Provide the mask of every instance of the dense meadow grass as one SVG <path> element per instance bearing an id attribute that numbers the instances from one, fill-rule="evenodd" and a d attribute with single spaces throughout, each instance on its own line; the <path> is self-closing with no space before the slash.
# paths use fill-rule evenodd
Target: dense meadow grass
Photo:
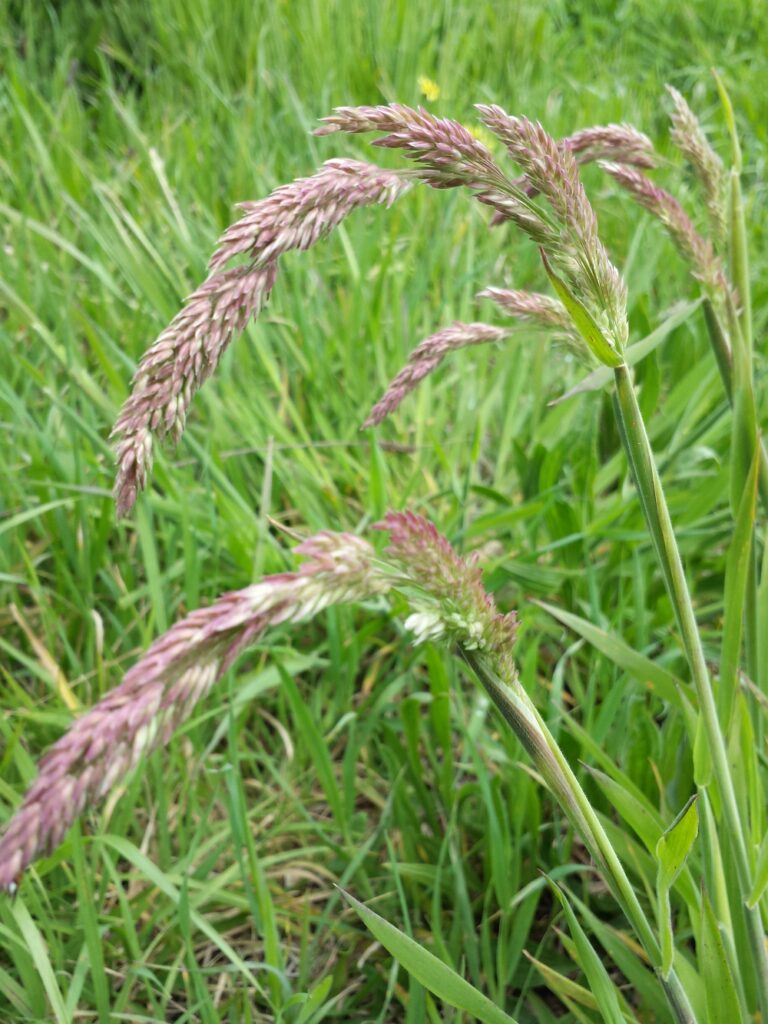
<path id="1" fill-rule="evenodd" d="M 255 199 L 337 154 L 392 161 L 354 139 L 313 139 L 309 130 L 336 105 L 402 101 L 473 122 L 473 102 L 493 102 L 542 121 L 556 137 L 591 124 L 627 120 L 649 134 L 667 161 L 656 176 L 690 198 L 685 172 L 669 146 L 664 81 L 686 93 L 722 148 L 727 140 L 709 67 L 719 66 L 731 93 L 742 137 L 752 254 L 758 383 L 764 376 L 768 28 L 763 3 L 565 2 L 278 2 L 149 0 L 145 3 L 2 3 L 0 18 L 0 822 L 17 806 L 40 752 L 119 678 L 145 647 L 184 612 L 292 563 L 291 536 L 326 528 L 358 530 L 405 504 L 431 517 L 462 551 L 481 549 L 487 582 L 502 607 L 520 610 L 520 675 L 616 839 L 641 894 L 655 878 L 644 846 L 617 828 L 607 771 L 627 784 L 650 821 L 669 822 L 693 790 L 685 726 L 610 639 L 591 643 L 536 602 L 567 610 L 684 676 L 673 619 L 611 416 L 609 397 L 600 391 L 550 406 L 584 371 L 534 331 L 453 357 L 375 433 L 358 431 L 373 401 L 419 339 L 455 317 L 495 319 L 473 296 L 488 283 L 545 290 L 536 250 L 457 194 L 415 189 L 391 209 L 360 212 L 310 254 L 287 258 L 268 310 L 237 342 L 195 404 L 183 443 L 158 458 L 151 486 L 127 521 L 115 521 L 109 434 L 139 356 L 204 276 L 206 259 L 238 200 Z M 334 887 L 341 886 L 420 941 L 524 1024 L 600 1019 L 544 873 L 563 884 L 641 1021 L 671 1021 L 582 845 L 487 702 L 440 649 L 411 647 L 378 604 L 331 610 L 310 626 L 276 632 L 237 664 L 174 740 L 28 874 L 17 900 L 0 899 L 0 1021 L 140 1021 L 469 1021 L 436 1001 L 377 945 Z M 717 661 L 725 551 L 732 530 L 726 471 L 731 419 L 699 311 L 693 307 L 639 370 L 640 395 L 691 580 L 708 657 Z M 584 173 L 606 243 L 629 283 L 632 341 L 644 337 L 696 289 L 666 238 L 593 167 Z"/>

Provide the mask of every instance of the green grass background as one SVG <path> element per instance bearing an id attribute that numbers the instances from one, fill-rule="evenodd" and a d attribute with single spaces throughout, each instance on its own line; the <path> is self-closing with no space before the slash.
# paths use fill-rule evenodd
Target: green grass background
<path id="1" fill-rule="evenodd" d="M 667 821 L 690 795 L 690 758 L 681 721 L 644 685 L 557 624 L 533 599 L 559 604 L 683 672 L 669 608 L 615 436 L 608 397 L 598 393 L 547 407 L 582 371 L 537 334 L 523 331 L 503 347 L 453 356 L 376 434 L 358 432 L 370 405 L 419 339 L 455 317 L 504 321 L 472 297 L 487 284 L 545 289 L 535 249 L 512 233 L 488 228 L 487 213 L 463 195 L 415 189 L 388 212 L 364 211 L 311 253 L 288 256 L 267 312 L 238 340 L 195 402 L 184 441 L 158 458 L 150 489 L 127 522 L 114 521 L 109 432 L 139 356 L 202 278 L 213 243 L 240 200 L 257 198 L 335 154 L 398 162 L 358 139 L 313 139 L 315 121 L 340 103 L 423 102 L 417 78 L 426 74 L 441 90 L 429 109 L 471 125 L 473 102 L 492 102 L 541 120 L 555 136 L 595 123 L 628 120 L 650 134 L 666 158 L 658 179 L 698 203 L 668 145 L 664 81 L 686 92 L 724 152 L 725 137 L 709 67 L 723 71 L 742 130 L 754 265 L 758 381 L 764 374 L 768 30 L 762 1 L 426 2 L 185 0 L 2 2 L 0 14 L 0 821 L 8 817 L 34 774 L 35 759 L 72 721 L 72 699 L 86 707 L 111 687 L 153 638 L 187 610 L 292 563 L 290 542 L 275 524 L 304 533 L 321 528 L 363 529 L 389 508 L 409 507 L 433 518 L 462 550 L 483 549 L 488 584 L 524 621 L 518 650 L 522 676 L 573 762 L 604 768 L 604 750 Z M 417 649 L 376 605 L 332 610 L 312 625 L 274 633 L 237 665 L 176 738 L 28 874 L 20 900 L 0 902 L 0 1019 L 6 1021 L 462 1021 L 391 964 L 333 888 L 340 884 L 426 945 L 525 1023 L 597 1019 L 593 1006 L 565 1010 L 526 953 L 578 981 L 542 871 L 560 879 L 601 925 L 603 949 L 619 943 L 624 925 L 583 851 L 487 704 L 441 651 Z M 692 577 L 709 655 L 716 660 L 724 550 L 730 529 L 725 468 L 730 420 L 699 314 L 692 315 L 641 368 L 641 397 Z M 606 242 L 629 282 L 632 337 L 639 340 L 695 289 L 664 237 L 591 169 L 584 175 Z M 670 1020 L 648 978 L 637 977 L 633 997 L 639 1020 Z M 584 784 L 608 819 L 612 808 L 583 767 Z M 641 889 L 645 869 L 638 849 L 626 856 Z"/>

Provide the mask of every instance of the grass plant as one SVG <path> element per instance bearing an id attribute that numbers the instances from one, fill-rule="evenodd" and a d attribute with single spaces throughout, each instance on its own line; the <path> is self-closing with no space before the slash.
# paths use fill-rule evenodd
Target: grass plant
<path id="1" fill-rule="evenodd" d="M 762 185 L 766 25 L 758 7 L 627 5 L 619 27 L 599 5 L 465 5 L 255 4 L 13 5 L 2 8 L 3 244 L 0 259 L 2 445 L 0 805 L 0 879 L 17 894 L 0 901 L 0 1018 L 11 1021 L 520 1021 L 748 1021 L 768 1017 L 766 958 L 765 732 L 768 596 L 764 526 Z M 333 145 L 308 133 L 339 102 L 369 105 L 335 114 L 331 127 L 381 128 L 414 162 L 335 134 Z M 334 234 L 321 242 L 322 224 L 278 233 L 286 208 L 320 187 Z M 172 319 L 206 274 L 204 259 L 218 235 L 229 248 L 215 263 L 201 321 Z M 110 428 L 118 420 L 121 439 L 121 521 L 114 514 Z M 134 441 L 142 401 L 143 431 L 184 436 L 176 449 Z M 127 383 L 149 341 L 173 321 L 141 373 L 127 406 Z M 199 355 L 209 308 L 224 324 L 211 354 Z M 307 565 L 295 571 L 286 536 L 310 536 Z M 274 192 L 334 155 L 320 181 Z M 420 513 L 387 518 L 389 549 L 370 530 L 391 507 Z M 230 232 L 233 202 L 272 194 L 272 207 L 252 202 Z M 660 221 L 672 240 L 615 188 L 607 172 Z M 436 130 L 451 132 L 451 155 L 423 144 Z M 277 208 L 275 224 L 254 243 L 253 224 Z M 137 691 L 151 698 L 146 720 L 131 715 Z M 671 81 L 672 140 L 659 99 Z M 36 785 L 36 755 L 56 740 Z"/>

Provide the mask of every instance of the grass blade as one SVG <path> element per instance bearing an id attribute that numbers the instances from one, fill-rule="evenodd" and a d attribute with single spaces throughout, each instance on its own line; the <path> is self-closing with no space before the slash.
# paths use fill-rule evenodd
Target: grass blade
<path id="1" fill-rule="evenodd" d="M 472 1015 L 484 1024 L 517 1024 L 514 1019 L 492 1003 L 487 997 L 459 976 L 456 972 L 401 931 L 344 891 L 343 896 L 355 910 L 373 935 L 396 960 L 421 984 L 445 1003 Z"/>
<path id="2" fill-rule="evenodd" d="M 724 619 L 718 695 L 718 710 L 722 727 L 727 731 L 732 714 L 737 686 L 747 592 L 753 560 L 753 535 L 756 513 L 758 473 L 759 469 L 759 449 L 755 446 L 750 472 L 740 500 L 726 562 L 724 605 Z"/>
<path id="3" fill-rule="evenodd" d="M 698 833 L 698 814 L 695 795 L 688 802 L 672 824 L 659 839 L 656 848 L 658 864 L 657 886 L 658 902 L 658 920 L 662 949 L 662 969 L 665 977 L 669 976 L 674 958 L 674 941 L 671 918 L 671 908 L 669 896 L 671 888 L 683 868 Z"/>
<path id="4" fill-rule="evenodd" d="M 587 620 L 572 613 L 541 601 L 535 601 L 536 604 L 566 626 L 581 636 L 618 666 L 631 674 L 641 682 L 652 687 L 661 698 L 681 709 L 688 700 L 688 687 L 675 675 L 636 651 L 620 638 L 595 626 Z"/>
<path id="5" fill-rule="evenodd" d="M 551 883 L 553 890 L 558 898 L 567 919 L 570 932 L 576 947 L 579 963 L 589 983 L 590 989 L 596 1000 L 602 1017 L 606 1024 L 624 1024 L 624 1018 L 617 989 L 611 980 L 606 969 L 576 917 L 563 891 L 555 883 Z"/>

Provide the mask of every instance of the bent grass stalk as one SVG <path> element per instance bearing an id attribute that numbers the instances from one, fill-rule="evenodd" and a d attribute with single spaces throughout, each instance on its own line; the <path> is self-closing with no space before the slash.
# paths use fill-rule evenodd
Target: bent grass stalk
<path id="1" fill-rule="evenodd" d="M 661 982 L 671 1008 L 679 1024 L 696 1024 L 696 1018 L 683 985 L 674 968 L 663 972 L 661 946 L 619 858 L 592 805 L 559 746 L 536 708 L 516 678 L 511 682 L 500 680 L 483 655 L 473 651 L 461 650 L 462 655 L 504 718 L 514 731 L 546 781 L 572 825 L 578 831 L 609 886 L 614 897 L 632 926 Z"/>
<path id="2" fill-rule="evenodd" d="M 542 255 L 551 280 L 589 350 L 608 366 L 614 367 L 617 417 L 659 563 L 680 625 L 686 655 L 699 699 L 702 725 L 736 862 L 743 911 L 758 975 L 759 997 L 764 1016 L 768 1017 L 768 961 L 759 913 L 747 910 L 751 871 L 744 838 L 746 829 L 740 815 L 695 616 L 665 498 L 627 366 L 619 357 L 626 341 L 625 292 L 597 237 L 596 223 L 577 176 L 574 162 L 537 126 L 523 118 L 513 118 L 497 107 L 480 107 L 484 123 L 504 141 L 512 156 L 521 164 L 533 189 L 547 198 L 562 228 L 558 242 L 541 241 Z M 605 168 L 624 183 L 630 185 L 641 202 L 660 216 L 684 255 L 691 261 L 710 296 L 732 310 L 732 297 L 714 249 L 697 233 L 677 202 L 633 170 L 611 164 Z M 549 260 L 565 273 L 563 281 L 549 268 Z M 355 118 L 347 111 L 339 121 L 352 123 Z M 373 120 L 367 120 L 364 130 L 378 127 Z M 732 330 L 738 322 L 731 311 Z M 719 362 L 727 363 L 721 351 Z"/>

